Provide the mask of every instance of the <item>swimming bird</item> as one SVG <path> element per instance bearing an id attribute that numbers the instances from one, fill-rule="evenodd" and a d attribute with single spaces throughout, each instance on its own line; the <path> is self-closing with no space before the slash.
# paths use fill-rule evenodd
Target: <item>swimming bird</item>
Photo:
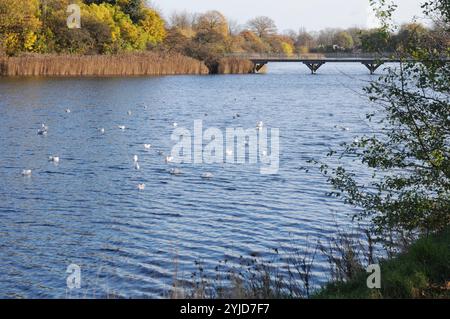
<path id="1" fill-rule="evenodd" d="M 104 128 L 100 128 L 99 130 L 101 134 L 104 134 L 105 133 L 105 129 Z"/>
<path id="2" fill-rule="evenodd" d="M 47 126 L 44 124 L 42 124 L 40 129 L 39 129 L 37 134 L 40 135 L 47 135 L 48 131 L 48 126 Z"/>
<path id="3" fill-rule="evenodd" d="M 206 172 L 202 174 L 202 178 L 205 179 L 209 179 L 213 178 L 213 174 L 210 172 Z"/>
<path id="4" fill-rule="evenodd" d="M 141 191 L 145 190 L 146 185 L 144 184 L 138 184 L 137 187 L 139 191 Z"/>
<path id="5" fill-rule="evenodd" d="M 144 144 L 144 148 L 147 150 L 149 150 L 150 149 L 152 145 L 150 144 Z"/>
<path id="6" fill-rule="evenodd" d="M 71 113 L 71 110 L 70 109 L 66 109 L 65 112 L 67 113 Z"/>
<path id="7" fill-rule="evenodd" d="M 126 128 L 127 127 L 123 125 L 119 125 L 118 128 L 121 130 L 125 130 Z"/>
<path id="8" fill-rule="evenodd" d="M 56 163 L 59 163 L 60 162 L 60 158 L 57 156 L 49 156 L 49 161 Z"/>
<path id="9" fill-rule="evenodd" d="M 170 163 L 173 162 L 174 158 L 171 156 L 166 156 L 165 161 L 166 163 Z"/>
<path id="10" fill-rule="evenodd" d="M 22 170 L 22 176 L 26 176 L 28 177 L 32 175 L 32 170 L 27 169 L 23 169 L 25 170 Z"/>
<path id="11" fill-rule="evenodd" d="M 263 128 L 264 124 L 262 121 L 259 121 L 256 126 L 257 129 L 261 130 Z"/>
<path id="12" fill-rule="evenodd" d="M 139 155 L 134 155 L 133 158 L 134 163 L 137 163 L 139 159 L 138 156 Z"/>
<path id="13" fill-rule="evenodd" d="M 226 151 L 226 155 L 228 156 L 232 156 L 233 155 L 233 151 L 231 149 L 227 149 Z"/>
<path id="14" fill-rule="evenodd" d="M 170 174 L 173 175 L 178 175 L 182 174 L 181 170 L 180 170 L 177 168 L 173 168 L 170 170 Z"/>
<path id="15" fill-rule="evenodd" d="M 178 127 L 178 123 L 174 122 L 173 125 L 174 128 Z"/>
<path id="16" fill-rule="evenodd" d="M 133 112 L 129 111 L 126 113 L 130 116 L 133 114 L 131 113 Z"/>
<path id="17" fill-rule="evenodd" d="M 135 162 L 134 166 L 135 170 L 140 170 L 140 166 L 138 162 Z"/>

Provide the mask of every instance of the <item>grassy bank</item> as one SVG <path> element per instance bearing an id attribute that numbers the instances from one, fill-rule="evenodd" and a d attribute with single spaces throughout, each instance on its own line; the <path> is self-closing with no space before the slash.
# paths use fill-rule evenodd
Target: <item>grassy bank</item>
<path id="1" fill-rule="evenodd" d="M 283 257 L 276 252 L 276 257 L 271 260 L 254 257 L 241 257 L 237 266 L 230 266 L 227 261 L 221 261 L 214 270 L 206 269 L 201 262 L 197 262 L 198 268 L 188 280 L 175 280 L 170 298 L 181 298 L 211 299 L 215 298 L 234 299 L 302 299 L 306 298 L 323 299 L 365 299 L 444 298 L 450 298 L 450 228 L 441 234 L 419 239 L 399 253 L 385 259 L 372 255 L 370 245 L 350 234 L 341 233 L 329 243 L 304 251 L 294 251 Z M 319 270 L 328 272 L 329 283 L 318 289 L 313 273 L 318 270 L 316 257 L 320 252 L 329 262 L 331 268 Z M 367 279 L 369 275 L 365 270 L 368 264 L 379 263 L 381 270 L 381 289 L 367 289 Z"/>
<path id="2" fill-rule="evenodd" d="M 27 55 L 16 57 L 0 57 L 0 75 L 3 76 L 134 76 L 155 75 L 202 74 L 208 74 L 208 70 L 203 62 L 178 54 L 174 54 L 164 55 L 156 53 L 146 52 L 147 53 L 112 55 Z"/>
<path id="3" fill-rule="evenodd" d="M 446 231 L 441 234 L 419 239 L 404 252 L 391 259 L 384 260 L 380 262 L 381 272 L 381 289 L 368 289 L 366 283 L 368 274 L 363 271 L 356 274 L 353 278 L 346 282 L 331 282 L 322 289 L 314 294 L 312 298 L 357 298 L 361 299 L 374 298 L 386 298 L 390 299 L 411 298 L 450 298 L 450 228 Z"/>

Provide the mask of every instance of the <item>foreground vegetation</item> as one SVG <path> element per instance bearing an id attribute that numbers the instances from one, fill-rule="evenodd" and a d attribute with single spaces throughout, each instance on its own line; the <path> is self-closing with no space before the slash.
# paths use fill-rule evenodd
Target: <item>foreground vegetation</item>
<path id="1" fill-rule="evenodd" d="M 175 298 L 191 298 L 208 299 L 212 298 L 265 299 L 317 298 L 322 299 L 367 299 L 442 298 L 450 298 L 450 227 L 445 230 L 432 236 L 425 236 L 404 247 L 398 247 L 395 251 L 390 248 L 379 252 L 383 257 L 374 253 L 370 237 L 366 237 L 367 241 L 355 236 L 356 233 L 338 233 L 337 237 L 310 250 L 285 252 L 290 257 L 281 257 L 278 251 L 274 251 L 275 257 L 269 260 L 256 257 L 240 258 L 237 266 L 230 266 L 228 261 L 223 261 L 216 267 L 214 275 L 207 275 L 202 263 L 198 263 L 198 270 L 193 273 L 189 281 L 177 280 L 174 284 L 170 297 Z M 312 273 L 317 270 L 317 257 L 319 253 L 326 257 L 328 264 L 329 283 L 321 287 Z M 381 271 L 381 289 L 368 289 L 367 279 L 370 274 L 366 272 L 368 264 L 379 263 Z"/>
<path id="2" fill-rule="evenodd" d="M 318 292 L 314 293 L 313 298 L 387 298 L 391 299 L 408 298 L 450 298 L 450 228 L 440 233 L 432 236 L 420 238 L 405 251 L 393 258 L 380 261 L 381 273 L 381 289 L 371 289 L 367 288 L 366 282 L 368 275 L 365 271 L 356 272 L 348 281 L 339 281 L 331 282 Z"/>

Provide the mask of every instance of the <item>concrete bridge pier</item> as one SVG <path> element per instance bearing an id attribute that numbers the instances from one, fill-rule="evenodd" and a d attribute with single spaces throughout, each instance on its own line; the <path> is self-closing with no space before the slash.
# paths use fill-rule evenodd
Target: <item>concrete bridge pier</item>
<path id="1" fill-rule="evenodd" d="M 316 74 L 317 70 L 326 62 L 322 61 L 310 61 L 306 62 L 307 61 L 303 62 L 311 71 L 311 74 Z"/>
<path id="2" fill-rule="evenodd" d="M 366 61 L 364 62 L 360 62 L 364 65 L 369 69 L 371 75 L 373 75 L 375 72 L 380 66 L 384 64 L 384 62 L 380 62 L 372 61 L 368 62 Z"/>
<path id="3" fill-rule="evenodd" d="M 253 73 L 257 73 L 269 62 L 255 62 L 254 64 Z"/>

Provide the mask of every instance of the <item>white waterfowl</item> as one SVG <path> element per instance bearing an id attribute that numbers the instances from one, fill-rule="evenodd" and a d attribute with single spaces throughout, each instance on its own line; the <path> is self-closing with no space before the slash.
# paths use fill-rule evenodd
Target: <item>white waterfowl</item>
<path id="1" fill-rule="evenodd" d="M 209 179 L 213 178 L 213 174 L 210 172 L 206 172 L 202 174 L 202 178 L 205 179 Z"/>
<path id="2" fill-rule="evenodd" d="M 38 131 L 38 135 L 47 135 L 48 131 L 48 126 L 44 124 L 42 124 L 40 129 Z"/>
<path id="3" fill-rule="evenodd" d="M 126 113 L 130 116 L 133 114 L 131 113 L 133 112 L 129 111 Z"/>
<path id="4" fill-rule="evenodd" d="M 71 110 L 70 109 L 66 109 L 65 112 L 67 113 L 71 113 Z"/>
<path id="5" fill-rule="evenodd" d="M 57 156 L 49 156 L 49 161 L 56 163 L 59 163 L 60 162 L 60 158 Z"/>
<path id="6" fill-rule="evenodd" d="M 138 184 L 137 186 L 138 190 L 142 191 L 145 190 L 146 185 L 144 184 Z"/>
<path id="7" fill-rule="evenodd" d="M 166 156 L 165 161 L 166 163 L 170 163 L 173 162 L 174 158 L 171 156 Z"/>
<path id="8" fill-rule="evenodd" d="M 232 156 L 233 154 L 233 150 L 229 149 L 226 150 L 226 155 L 228 156 Z"/>
<path id="9" fill-rule="evenodd" d="M 119 125 L 118 128 L 121 130 L 125 130 L 126 128 L 127 127 L 123 125 Z"/>
<path id="10" fill-rule="evenodd" d="M 144 149 L 148 150 L 153 146 L 151 144 L 144 144 Z"/>
<path id="11" fill-rule="evenodd" d="M 170 170 L 170 174 L 173 175 L 178 175 L 182 174 L 181 170 L 177 168 L 173 168 Z"/>
<path id="12" fill-rule="evenodd" d="M 137 163 L 139 159 L 138 156 L 139 155 L 135 155 L 133 156 L 133 160 L 136 164 Z"/>
<path id="13" fill-rule="evenodd" d="M 174 128 L 178 127 L 178 123 L 174 122 L 173 125 Z"/>
<path id="14" fill-rule="evenodd" d="M 263 128 L 264 124 L 262 121 L 259 121 L 256 126 L 257 129 L 261 130 Z"/>
<path id="15" fill-rule="evenodd" d="M 32 174 L 32 170 L 27 169 L 23 169 L 25 170 L 22 170 L 22 176 L 31 176 Z"/>
<path id="16" fill-rule="evenodd" d="M 134 166 L 135 170 L 140 170 L 140 166 L 138 162 L 135 162 Z"/>
<path id="17" fill-rule="evenodd" d="M 105 133 L 105 129 L 104 128 L 100 128 L 99 130 L 101 134 L 104 134 Z"/>

